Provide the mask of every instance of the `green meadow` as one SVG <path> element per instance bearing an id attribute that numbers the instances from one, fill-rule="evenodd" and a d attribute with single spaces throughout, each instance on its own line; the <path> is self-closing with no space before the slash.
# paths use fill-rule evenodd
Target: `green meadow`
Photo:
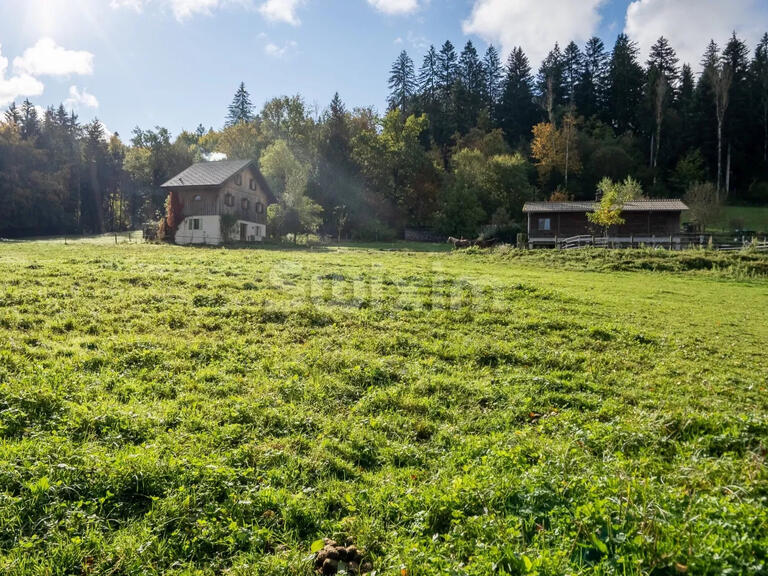
<path id="1" fill-rule="evenodd" d="M 327 537 L 364 550 L 364 564 L 378 575 L 766 574 L 768 565 L 768 257 L 755 254 L 635 252 L 428 252 L 413 246 L 231 250 L 133 244 L 32 242 L 0 244 L 0 570 L 12 575 L 312 575 L 318 541 Z"/>

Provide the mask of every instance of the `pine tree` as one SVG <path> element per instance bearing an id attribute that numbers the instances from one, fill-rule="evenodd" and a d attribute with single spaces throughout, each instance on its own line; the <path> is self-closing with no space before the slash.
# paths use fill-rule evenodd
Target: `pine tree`
<path id="1" fill-rule="evenodd" d="M 596 36 L 588 41 L 584 51 L 583 66 L 576 90 L 576 105 L 580 113 L 587 118 L 595 116 L 606 117 L 606 87 L 609 57 L 605 50 L 604 42 Z"/>
<path id="2" fill-rule="evenodd" d="M 329 106 L 328 111 L 324 120 L 325 132 L 325 151 L 324 155 L 336 165 L 341 166 L 349 164 L 350 160 L 350 132 L 346 108 L 338 92 L 336 92 Z"/>
<path id="3" fill-rule="evenodd" d="M 458 69 L 459 74 L 457 88 L 455 96 L 456 100 L 456 116 L 458 130 L 463 134 L 473 127 L 477 121 L 478 116 L 483 105 L 485 76 L 482 63 L 472 42 L 468 41 L 459 58 Z"/>
<path id="4" fill-rule="evenodd" d="M 686 64 L 682 67 L 678 93 L 678 99 L 676 105 L 681 122 L 680 145 L 677 150 L 685 152 L 689 150 L 696 144 L 696 119 L 695 79 L 693 71 L 690 65 Z"/>
<path id="5" fill-rule="evenodd" d="M 678 67 L 679 61 L 675 51 L 671 46 L 666 38 L 662 36 L 657 41 L 651 48 L 649 58 L 647 62 L 648 69 L 654 71 L 659 75 L 664 76 L 672 87 L 676 86 L 679 79 L 680 72 Z"/>
<path id="6" fill-rule="evenodd" d="M 730 70 L 731 82 L 728 98 L 728 108 L 725 120 L 725 156 L 726 169 L 724 186 L 728 195 L 733 187 L 742 189 L 749 187 L 748 171 L 749 135 L 752 125 L 752 119 L 750 103 L 749 61 L 749 50 L 745 43 L 733 33 L 722 53 L 723 60 Z"/>
<path id="7" fill-rule="evenodd" d="M 6 111 L 4 115 L 6 123 L 17 126 L 19 126 L 21 122 L 22 117 L 20 112 L 14 101 Z"/>
<path id="8" fill-rule="evenodd" d="M 564 62 L 563 53 L 557 43 L 554 48 L 547 56 L 542 63 L 539 70 L 537 78 L 537 87 L 540 105 L 546 112 L 550 123 L 554 124 L 557 110 L 564 104 L 566 93 L 565 85 Z"/>
<path id="9" fill-rule="evenodd" d="M 415 95 L 416 83 L 414 65 L 412 60 L 404 49 L 393 64 L 390 72 L 389 85 L 390 92 L 389 101 L 390 110 L 399 109 L 405 118 L 410 108 L 413 96 Z"/>
<path id="10" fill-rule="evenodd" d="M 529 61 L 522 48 L 516 47 L 509 55 L 506 68 L 506 75 L 503 82 L 501 99 L 498 110 L 498 122 L 504 133 L 507 140 L 511 145 L 516 146 L 522 141 L 530 140 L 532 127 L 538 119 L 538 115 L 533 93 L 533 81 Z"/>
<path id="11" fill-rule="evenodd" d="M 438 73 L 439 87 L 445 98 L 452 90 L 458 76 L 458 62 L 456 52 L 454 46 L 450 41 L 446 41 L 439 51 L 438 58 Z"/>
<path id="12" fill-rule="evenodd" d="M 580 49 L 574 42 L 570 42 L 565 49 L 563 56 L 563 68 L 565 84 L 565 97 L 569 106 L 575 105 L 575 96 L 578 91 L 584 65 L 584 57 Z"/>
<path id="13" fill-rule="evenodd" d="M 638 55 L 639 51 L 636 43 L 632 42 L 626 34 L 620 34 L 617 39 L 610 62 L 608 78 L 608 102 L 609 114 L 612 125 L 620 132 L 637 129 L 639 109 L 642 100 L 644 77 L 643 70 L 638 61 Z"/>
<path id="14" fill-rule="evenodd" d="M 420 94 L 423 100 L 430 103 L 434 101 L 437 97 L 439 80 L 438 75 L 438 56 L 434 46 L 432 44 L 424 58 L 418 76 L 418 85 Z"/>
<path id="15" fill-rule="evenodd" d="M 652 46 L 647 64 L 648 68 L 646 90 L 648 102 L 652 111 L 654 128 L 651 138 L 651 150 L 650 165 L 653 170 L 657 168 L 661 148 L 662 130 L 666 110 L 674 98 L 674 93 L 679 76 L 678 65 L 678 59 L 675 52 L 663 36 Z"/>
<path id="16" fill-rule="evenodd" d="M 761 150 L 761 157 L 764 165 L 764 169 L 768 169 L 768 32 L 762 38 L 755 50 L 755 54 L 751 66 L 751 77 L 753 100 L 756 104 L 756 111 L 757 123 L 761 128 L 760 132 Z"/>
<path id="17" fill-rule="evenodd" d="M 250 95 L 246 89 L 244 83 L 241 83 L 228 109 L 228 114 L 226 124 L 228 126 L 233 126 L 240 123 L 247 123 L 253 121 L 254 117 L 253 112 L 254 108 L 250 99 Z"/>
<path id="18" fill-rule="evenodd" d="M 20 131 L 22 139 L 27 140 L 33 140 L 40 134 L 40 125 L 39 116 L 37 110 L 31 102 L 27 99 L 25 99 L 21 108 Z"/>
<path id="19" fill-rule="evenodd" d="M 460 55 L 458 68 L 460 81 L 467 91 L 473 94 L 481 95 L 484 81 L 484 74 L 483 67 L 476 49 L 471 41 L 468 41 Z"/>
<path id="20" fill-rule="evenodd" d="M 495 120 L 495 114 L 501 93 L 503 74 L 503 69 L 500 57 L 498 52 L 494 46 L 490 45 L 486 51 L 483 60 L 483 71 L 485 76 L 484 89 L 484 101 L 492 120 Z"/>

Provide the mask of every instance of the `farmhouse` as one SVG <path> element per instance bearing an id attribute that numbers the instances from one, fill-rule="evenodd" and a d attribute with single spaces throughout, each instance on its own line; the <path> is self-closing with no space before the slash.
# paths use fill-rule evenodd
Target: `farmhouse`
<path id="1" fill-rule="evenodd" d="M 682 212 L 687 211 L 688 207 L 682 201 L 675 199 L 648 199 L 630 201 L 624 204 L 621 214 L 626 223 L 608 229 L 608 238 L 619 244 L 679 244 L 680 240 Z M 584 236 L 604 236 L 604 230 L 589 221 L 587 214 L 596 210 L 598 202 L 592 201 L 578 201 L 576 202 L 531 202 L 524 205 L 523 211 L 527 218 L 528 243 L 533 247 L 555 246 L 568 239 Z"/>
<path id="2" fill-rule="evenodd" d="M 174 240 L 178 244 L 209 244 L 218 245 L 230 240 L 245 242 L 261 242 L 266 236 L 266 206 L 275 202 L 275 198 L 263 176 L 251 160 L 203 162 L 193 165 L 161 186 L 171 194 L 171 204 L 181 213 L 177 218 L 178 225 Z"/>

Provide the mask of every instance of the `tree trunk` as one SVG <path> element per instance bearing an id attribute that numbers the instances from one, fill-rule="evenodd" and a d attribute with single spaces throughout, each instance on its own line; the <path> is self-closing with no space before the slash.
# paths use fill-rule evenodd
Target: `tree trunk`
<path id="1" fill-rule="evenodd" d="M 764 138 L 764 162 L 768 164 L 768 100 L 764 104 L 763 116 Z"/>
<path id="2" fill-rule="evenodd" d="M 570 115 L 566 119 L 566 143 L 565 166 L 565 172 L 564 176 L 565 182 L 565 187 L 567 191 L 568 185 L 569 165 L 570 143 Z"/>
<path id="3" fill-rule="evenodd" d="M 655 139 L 655 134 L 651 134 L 650 153 L 649 167 L 652 169 L 654 166 L 654 161 Z"/>
<path id="4" fill-rule="evenodd" d="M 731 153 L 732 147 L 729 141 L 728 147 L 726 169 L 726 173 L 725 177 L 726 181 L 725 188 L 725 198 L 727 199 L 729 195 L 730 191 L 731 164 Z"/>
<path id="5" fill-rule="evenodd" d="M 719 116 L 718 121 L 718 150 L 717 173 L 717 192 L 716 199 L 719 204 L 720 201 L 720 193 L 722 186 L 722 133 L 723 123 L 721 118 Z"/>

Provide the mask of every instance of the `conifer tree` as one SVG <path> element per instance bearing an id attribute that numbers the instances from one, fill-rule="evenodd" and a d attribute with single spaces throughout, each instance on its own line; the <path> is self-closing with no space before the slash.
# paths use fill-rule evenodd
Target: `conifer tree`
<path id="1" fill-rule="evenodd" d="M 537 88 L 540 105 L 547 115 L 550 123 L 554 124 L 557 110 L 564 104 L 566 96 L 564 66 L 564 60 L 563 53 L 557 43 L 554 48 L 547 56 L 542 63 L 539 70 L 537 78 Z"/>
<path id="2" fill-rule="evenodd" d="M 567 46 L 563 54 L 563 69 L 565 84 L 565 98 L 569 106 L 575 105 L 575 97 L 578 90 L 581 79 L 584 66 L 584 57 L 581 51 L 575 42 L 571 41 Z"/>
<path id="3" fill-rule="evenodd" d="M 516 146 L 522 141 L 528 140 L 531 135 L 531 130 L 537 119 L 537 110 L 534 103 L 533 82 L 529 60 L 521 48 L 517 47 L 513 49 L 508 58 L 505 77 L 503 82 L 501 100 L 499 105 L 498 120 L 507 140 L 511 145 Z"/>
<path id="4" fill-rule="evenodd" d="M 456 106 L 457 128 L 463 134 L 475 125 L 483 103 L 485 76 L 482 63 L 472 42 L 468 41 L 459 58 L 458 69 L 459 75 L 456 96 Z"/>
<path id="5" fill-rule="evenodd" d="M 762 161 L 764 165 L 764 169 L 768 168 L 768 32 L 762 38 L 755 50 L 755 54 L 751 66 L 751 78 L 753 99 L 757 103 L 756 116 L 758 120 L 757 124 L 761 127 L 760 133 L 760 137 L 762 141 L 761 152 Z"/>
<path id="6" fill-rule="evenodd" d="M 15 103 L 14 101 L 4 114 L 4 116 L 6 123 L 18 126 L 20 125 L 22 117 L 21 118 L 21 113 Z"/>
<path id="7" fill-rule="evenodd" d="M 580 113 L 587 118 L 597 116 L 606 117 L 606 87 L 609 56 L 606 52 L 603 41 L 599 38 L 593 37 L 587 43 L 584 51 L 582 71 L 576 89 L 576 106 Z"/>
<path id="8" fill-rule="evenodd" d="M 416 82 L 414 64 L 407 52 L 403 50 L 393 64 L 390 72 L 389 85 L 390 92 L 389 101 L 389 106 L 391 110 L 398 109 L 406 116 L 409 111 L 416 87 Z"/>
<path id="9" fill-rule="evenodd" d="M 253 110 L 254 108 L 250 99 L 250 95 L 246 89 L 244 83 L 241 83 L 228 109 L 228 114 L 226 124 L 228 126 L 233 126 L 240 123 L 247 123 L 253 121 L 254 117 Z"/>
<path id="10" fill-rule="evenodd" d="M 458 76 L 458 62 L 456 52 L 454 46 L 450 41 L 446 41 L 439 51 L 438 58 L 438 75 L 439 85 L 445 99 L 449 93 L 450 93 Z"/>
<path id="11" fill-rule="evenodd" d="M 653 170 L 657 168 L 661 148 L 662 128 L 666 110 L 673 100 L 679 75 L 678 64 L 678 59 L 674 50 L 663 36 L 651 48 L 649 58 L 647 62 L 647 97 L 652 111 L 654 129 L 651 138 L 651 150 L 650 165 Z"/>
<path id="12" fill-rule="evenodd" d="M 496 108 L 499 102 L 501 91 L 503 75 L 503 69 L 500 57 L 496 48 L 491 44 L 486 51 L 483 60 L 483 70 L 485 78 L 484 85 L 484 97 L 485 105 L 489 112 L 491 119 L 495 121 L 496 112 Z"/>
<path id="13" fill-rule="evenodd" d="M 643 70 L 638 61 L 639 50 L 636 43 L 630 40 L 626 34 L 619 34 L 612 55 L 609 67 L 608 82 L 608 103 L 611 121 L 614 127 L 620 132 L 637 129 L 639 108 L 642 100 L 644 77 Z"/>
<path id="14" fill-rule="evenodd" d="M 27 140 L 34 140 L 40 132 L 40 122 L 37 110 L 31 102 L 26 98 L 22 104 L 20 115 L 20 131 L 22 139 Z"/>
<path id="15" fill-rule="evenodd" d="M 434 46 L 432 45 L 424 57 L 418 76 L 418 86 L 420 94 L 425 101 L 429 103 L 434 102 L 437 96 L 439 82 L 438 73 L 438 56 Z"/>
<path id="16" fill-rule="evenodd" d="M 749 71 L 750 65 L 749 50 L 745 43 L 733 33 L 725 47 L 722 55 L 724 63 L 729 67 L 731 75 L 731 84 L 728 97 L 728 110 L 726 115 L 724 128 L 725 136 L 724 151 L 726 168 L 724 185 L 727 195 L 733 186 L 745 187 L 749 185 L 747 160 L 749 152 L 749 144 L 746 136 L 751 130 L 753 117 L 751 113 Z"/>

